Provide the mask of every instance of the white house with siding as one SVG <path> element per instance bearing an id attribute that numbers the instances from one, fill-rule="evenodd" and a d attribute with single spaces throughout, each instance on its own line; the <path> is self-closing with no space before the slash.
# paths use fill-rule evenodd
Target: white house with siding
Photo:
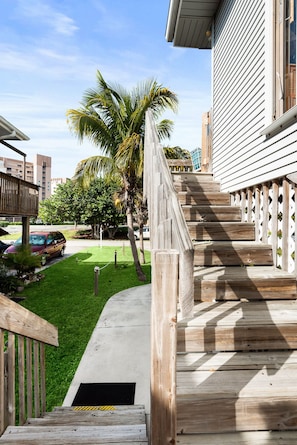
<path id="1" fill-rule="evenodd" d="M 212 48 L 212 80 L 213 84 L 212 101 L 212 143 L 213 151 L 212 168 L 215 178 L 221 181 L 222 190 L 235 191 L 280 177 L 297 171 L 297 117 L 296 94 L 296 0 L 170 0 L 166 37 L 175 46 L 190 47 L 203 49 Z"/>
<path id="2" fill-rule="evenodd" d="M 256 223 L 257 239 L 274 245 L 275 262 L 289 271 L 297 267 L 293 260 L 297 251 L 296 236 L 297 228 L 295 214 L 295 204 L 297 200 L 297 118 L 296 91 L 296 19 L 297 11 L 296 0 L 170 0 L 166 32 L 166 40 L 176 46 L 211 50 L 212 54 L 212 106 L 210 112 L 210 129 L 209 133 L 212 137 L 207 152 L 208 160 L 202 150 L 202 162 L 221 184 L 221 190 L 231 192 L 237 205 L 242 205 L 242 220 Z"/>

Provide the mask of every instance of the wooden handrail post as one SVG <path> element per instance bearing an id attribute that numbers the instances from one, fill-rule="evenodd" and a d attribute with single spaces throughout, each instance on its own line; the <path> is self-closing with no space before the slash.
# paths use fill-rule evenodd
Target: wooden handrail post
<path id="1" fill-rule="evenodd" d="M 175 444 L 176 438 L 176 359 L 177 337 L 176 329 L 177 317 L 178 283 L 178 275 L 179 255 L 177 251 L 171 250 L 165 251 L 152 251 L 152 298 L 151 321 L 151 358 L 152 362 L 151 369 L 151 445 L 164 445 Z"/>

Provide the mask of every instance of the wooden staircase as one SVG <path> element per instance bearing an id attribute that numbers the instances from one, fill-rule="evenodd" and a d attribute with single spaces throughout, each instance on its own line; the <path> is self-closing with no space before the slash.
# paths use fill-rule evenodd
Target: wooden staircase
<path id="1" fill-rule="evenodd" d="M 132 406 L 98 407 L 58 407 L 51 412 L 47 413 L 41 418 L 28 419 L 24 426 L 14 426 L 8 427 L 3 435 L 0 439 L 0 444 L 43 445 L 108 444 L 119 445 L 123 444 L 128 445 L 148 445 L 148 440 L 146 431 L 145 414 L 144 406 L 130 405 Z"/>
<path id="2" fill-rule="evenodd" d="M 195 307 L 192 319 L 178 319 L 177 396 L 177 443 L 184 445 L 262 445 L 273 444 L 292 445 L 297 443 L 297 322 L 296 277 L 274 267 L 271 246 L 255 241 L 255 230 L 252 224 L 242 222 L 240 209 L 230 205 L 230 195 L 220 192 L 220 186 L 209 174 L 185 173 L 173 173 L 174 185 L 179 197 L 194 245 Z"/>

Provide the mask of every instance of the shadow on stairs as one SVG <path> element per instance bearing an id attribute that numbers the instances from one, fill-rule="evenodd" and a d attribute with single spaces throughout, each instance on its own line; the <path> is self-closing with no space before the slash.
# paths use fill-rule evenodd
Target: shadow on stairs
<path id="1" fill-rule="evenodd" d="M 212 180 L 212 175 L 200 173 L 172 173 L 173 179 L 194 246 L 195 308 L 192 318 L 178 320 L 177 395 L 177 443 L 184 445 L 244 445 L 297 444 L 297 323 L 296 276 L 280 270 L 273 265 L 272 246 L 255 241 L 255 229 L 253 224 L 242 222 L 240 209 L 231 205 L 230 194 L 220 192 L 220 184 Z"/>

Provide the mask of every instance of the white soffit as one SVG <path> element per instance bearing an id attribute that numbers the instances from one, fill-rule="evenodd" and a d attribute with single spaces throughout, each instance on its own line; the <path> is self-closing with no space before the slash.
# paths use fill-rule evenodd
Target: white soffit
<path id="1" fill-rule="evenodd" d="M 166 40 L 173 43 L 174 46 L 185 47 L 189 47 L 203 49 L 211 48 L 210 38 L 206 33 L 210 31 L 213 19 L 221 0 L 170 0 L 170 2 L 166 32 Z"/>
<path id="2" fill-rule="evenodd" d="M 17 141 L 29 140 L 30 138 L 13 125 L 0 115 L 0 141 L 3 140 L 19 140 Z"/>

